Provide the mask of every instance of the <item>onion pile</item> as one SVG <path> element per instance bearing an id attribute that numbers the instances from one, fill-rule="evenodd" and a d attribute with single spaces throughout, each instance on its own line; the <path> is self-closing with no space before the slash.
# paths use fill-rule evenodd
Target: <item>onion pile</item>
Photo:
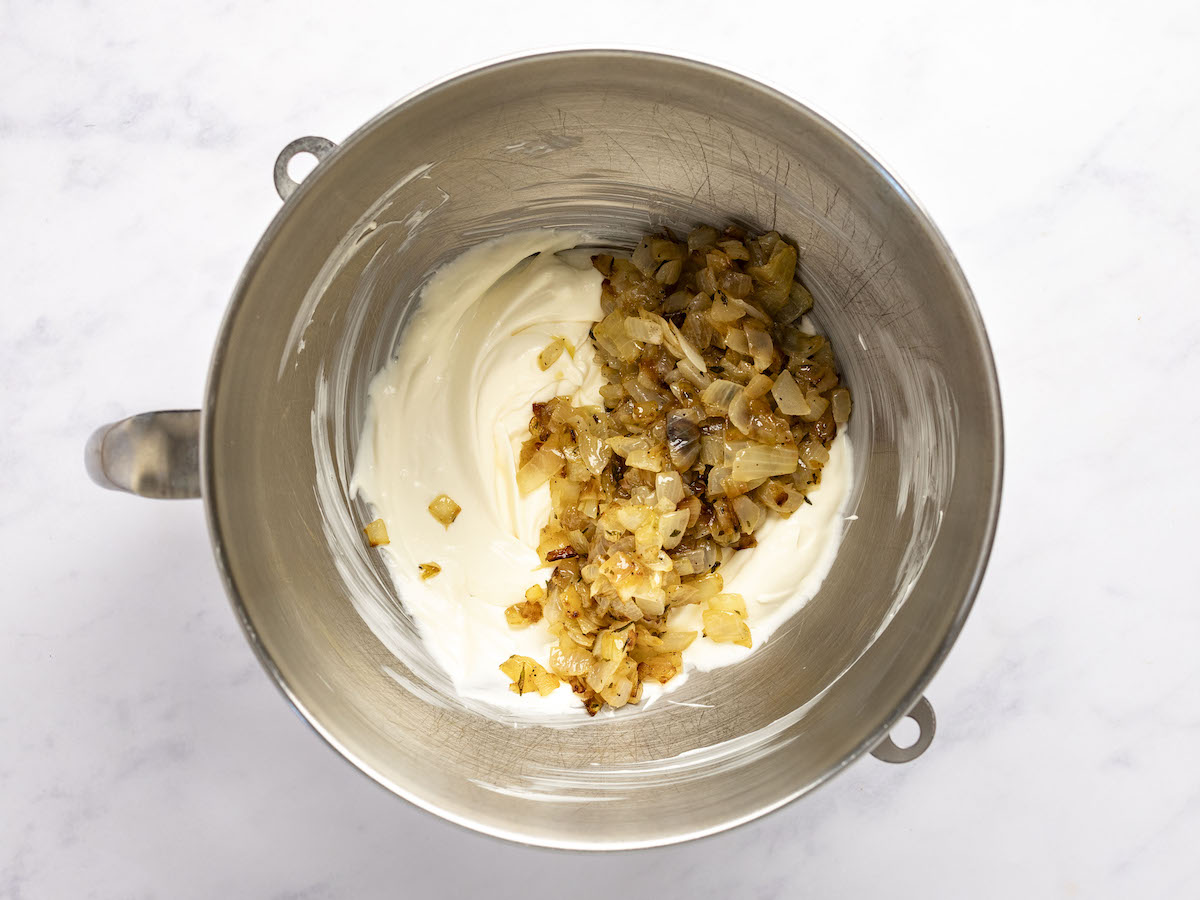
<path id="1" fill-rule="evenodd" d="M 670 609 L 701 603 L 705 639 L 752 647 L 745 601 L 726 592 L 718 567 L 735 552 L 756 546 L 755 532 L 769 516 L 790 516 L 818 484 L 832 441 L 851 413 L 850 393 L 840 383 L 832 349 L 823 337 L 803 331 L 800 319 L 812 308 L 812 295 L 796 280 L 797 248 L 772 231 L 754 238 L 733 227 L 722 233 L 707 226 L 694 229 L 683 243 L 660 235 L 645 236 L 629 259 L 599 254 L 592 263 L 603 274 L 602 319 L 591 329 L 591 341 L 603 374 L 602 406 L 574 406 L 566 396 L 534 405 L 516 476 L 524 494 L 549 484 L 553 513 L 540 535 L 538 554 L 554 570 L 546 587 L 534 586 L 505 613 L 511 627 L 524 627 L 544 619 L 557 640 L 545 667 L 523 656 L 501 666 L 517 693 L 546 692 L 565 679 L 590 713 L 639 701 L 644 681 L 667 682 L 682 671 L 682 655 L 698 634 L 668 629 Z M 551 362 L 567 348 L 553 342 L 542 355 Z"/>

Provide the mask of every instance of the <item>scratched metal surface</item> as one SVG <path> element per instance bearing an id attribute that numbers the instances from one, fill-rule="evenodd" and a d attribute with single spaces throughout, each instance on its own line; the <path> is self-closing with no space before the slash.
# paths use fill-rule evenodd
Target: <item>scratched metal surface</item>
<path id="1" fill-rule="evenodd" d="M 728 74 L 660 58 L 595 53 L 514 63 L 450 82 L 377 119 L 345 143 L 290 199 L 253 258 L 226 324 L 209 396 L 205 448 L 211 521 L 223 545 L 221 563 L 263 659 L 303 714 L 354 763 L 397 792 L 446 817 L 505 837 L 564 846 L 615 847 L 678 841 L 754 817 L 810 789 L 874 744 L 914 701 L 952 641 L 973 596 L 990 541 L 999 489 L 999 409 L 990 357 L 968 290 L 939 236 L 886 173 L 826 122 L 778 95 Z M 367 381 L 391 354 L 421 285 L 431 272 L 466 246 L 521 227 L 584 229 L 602 246 L 628 247 L 648 228 L 686 229 L 701 221 L 779 229 L 801 247 L 801 274 L 818 299 L 817 323 L 832 338 L 856 402 L 850 433 L 856 450 L 852 521 L 834 568 L 817 597 L 738 669 L 694 677 L 672 698 L 684 703 L 598 719 L 584 728 L 549 728 L 463 706 L 423 650 L 386 574 L 357 539 L 363 512 L 345 491 L 365 407 Z"/>

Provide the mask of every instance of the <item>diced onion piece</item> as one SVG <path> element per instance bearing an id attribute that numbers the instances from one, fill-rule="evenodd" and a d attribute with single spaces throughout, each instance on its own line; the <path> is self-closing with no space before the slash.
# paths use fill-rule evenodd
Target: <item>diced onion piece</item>
<path id="1" fill-rule="evenodd" d="M 771 446 L 760 444 L 754 444 L 736 452 L 730 474 L 733 479 L 743 482 L 751 482 L 757 479 L 789 474 L 795 471 L 798 465 L 799 451 L 794 447 Z"/>
<path id="2" fill-rule="evenodd" d="M 807 415 L 811 409 L 810 405 L 789 371 L 785 370 L 775 379 L 771 392 L 780 411 L 787 415 Z"/>
<path id="3" fill-rule="evenodd" d="M 698 635 L 697 631 L 666 631 L 661 636 L 661 649 L 665 652 L 674 653 L 682 652 L 694 642 Z"/>
<path id="4" fill-rule="evenodd" d="M 830 403 L 834 420 L 837 425 L 841 426 L 846 424 L 850 415 L 852 406 L 850 394 L 848 390 L 844 388 L 838 388 L 833 390 L 830 396 Z"/>
<path id="5" fill-rule="evenodd" d="M 765 517 L 765 511 L 759 504 L 746 495 L 740 495 L 733 500 L 733 508 L 739 519 L 741 532 L 746 534 L 753 533 L 762 522 Z"/>
<path id="6" fill-rule="evenodd" d="M 721 464 L 731 468 L 738 452 L 746 448 L 754 445 L 754 442 L 749 440 L 740 440 L 726 439 L 724 442 L 724 456 Z"/>
<path id="7" fill-rule="evenodd" d="M 633 660 L 624 659 L 613 674 L 611 685 L 599 692 L 601 697 L 610 707 L 619 708 L 630 702 L 634 702 L 634 691 L 638 682 L 637 665 Z"/>
<path id="8" fill-rule="evenodd" d="M 710 385 L 714 379 L 704 370 L 700 369 L 695 366 L 687 359 L 681 359 L 677 362 L 676 367 L 681 374 L 691 383 L 697 387 L 703 389 Z"/>
<path id="9" fill-rule="evenodd" d="M 385 522 L 382 518 L 378 518 L 364 526 L 364 530 L 370 546 L 376 546 L 388 544 L 390 541 L 386 528 Z"/>
<path id="10" fill-rule="evenodd" d="M 785 325 L 792 323 L 807 313 L 813 306 L 813 298 L 810 292 L 798 281 L 793 281 L 788 297 L 775 314 L 776 321 Z"/>
<path id="11" fill-rule="evenodd" d="M 661 654 L 663 642 L 660 637 L 643 624 L 639 624 L 636 629 L 637 635 L 627 655 L 635 661 L 640 663 Z"/>
<path id="12" fill-rule="evenodd" d="M 699 350 L 703 350 L 709 347 L 713 342 L 715 335 L 714 327 L 702 314 L 699 310 L 693 310 L 687 313 L 684 323 L 680 328 L 681 336 L 689 342 L 691 346 Z"/>
<path id="13" fill-rule="evenodd" d="M 554 451 L 542 446 L 533 455 L 518 471 L 516 477 L 517 485 L 521 495 L 525 496 L 540 487 L 561 471 L 563 464 L 563 457 Z"/>
<path id="14" fill-rule="evenodd" d="M 837 385 L 839 381 L 839 377 L 832 367 L 828 367 L 825 371 L 820 381 L 815 385 L 815 389 L 819 392 L 823 393 L 829 391 Z"/>
<path id="15" fill-rule="evenodd" d="M 785 484 L 774 480 L 770 480 L 760 487 L 756 493 L 760 501 L 782 515 L 788 516 L 799 508 L 804 502 L 804 496 L 801 490 L 791 484 Z"/>
<path id="16" fill-rule="evenodd" d="M 706 545 L 686 552 L 680 553 L 674 557 L 677 574 L 681 575 L 700 574 L 707 573 L 716 562 L 716 550 L 714 546 L 707 544 Z"/>
<path id="17" fill-rule="evenodd" d="M 442 571 L 441 566 L 434 562 L 420 563 L 419 566 L 421 580 L 427 580 L 436 576 Z"/>
<path id="18" fill-rule="evenodd" d="M 594 665 L 594 657 L 590 651 L 578 646 L 564 647 L 560 644 L 560 646 L 552 648 L 549 655 L 549 665 L 551 670 L 560 676 L 567 677 L 586 675 Z"/>
<path id="19" fill-rule="evenodd" d="M 687 360 L 700 371 L 706 371 L 706 363 L 701 355 L 690 342 L 682 334 L 674 323 L 668 322 L 668 326 L 676 340 L 681 351 L 679 355 Z"/>
<path id="20" fill-rule="evenodd" d="M 765 395 L 773 387 L 773 382 L 771 378 L 762 374 L 756 374 L 750 380 L 744 388 L 744 392 L 748 400 L 753 400 Z"/>
<path id="21" fill-rule="evenodd" d="M 527 600 L 513 605 L 505 609 L 505 618 L 510 627 L 525 627 L 540 621 L 543 616 L 543 608 L 540 602 Z"/>
<path id="22" fill-rule="evenodd" d="M 819 442 L 811 440 L 806 440 L 802 445 L 800 449 L 800 456 L 804 463 L 809 468 L 820 467 L 827 463 L 830 455 L 828 450 Z"/>
<path id="23" fill-rule="evenodd" d="M 543 371 L 547 370 L 557 361 L 564 351 L 566 344 L 565 340 L 560 337 L 555 337 L 540 353 L 537 360 L 539 368 Z"/>
<path id="24" fill-rule="evenodd" d="M 713 572 L 696 579 L 692 583 L 697 590 L 700 601 L 707 601 L 719 594 L 724 589 L 724 581 L 723 576 L 719 573 Z"/>
<path id="25" fill-rule="evenodd" d="M 679 607 L 700 602 L 700 590 L 693 584 L 680 584 L 671 586 L 667 590 L 667 602 L 670 607 Z"/>
<path id="26" fill-rule="evenodd" d="M 636 450 L 641 449 L 645 449 L 648 445 L 648 441 L 646 437 L 641 435 L 635 436 L 627 436 L 615 435 L 607 438 L 607 444 L 617 455 L 625 457 Z"/>
<path id="27" fill-rule="evenodd" d="M 636 595 L 633 600 L 646 616 L 656 617 L 662 615 L 665 611 L 665 597 Z"/>
<path id="28" fill-rule="evenodd" d="M 653 275 L 658 263 L 652 251 L 649 238 L 645 236 L 633 252 L 630 259 L 642 274 L 649 276 Z"/>
<path id="29" fill-rule="evenodd" d="M 749 259 L 749 254 L 745 246 L 740 240 L 732 239 L 718 241 L 718 247 L 732 260 L 739 260 L 743 261 Z"/>
<path id="30" fill-rule="evenodd" d="M 519 694 L 535 692 L 542 696 L 546 696 L 559 686 L 560 681 L 554 674 L 548 671 L 531 658 L 525 656 L 513 655 L 498 667 L 512 681 L 509 689 Z"/>
<path id="31" fill-rule="evenodd" d="M 744 619 L 747 617 L 747 611 L 744 599 L 740 594 L 732 593 L 721 593 L 707 601 L 709 610 L 718 610 L 732 612 Z"/>
<path id="32" fill-rule="evenodd" d="M 717 643 L 733 643 L 748 648 L 752 646 L 751 634 L 748 626 L 743 618 L 735 612 L 709 608 L 702 613 L 704 636 Z"/>
<path id="33" fill-rule="evenodd" d="M 538 691 L 539 695 L 545 697 L 557 689 L 561 682 L 557 676 L 543 668 L 539 667 L 540 671 L 535 672 L 534 677 L 536 690 Z"/>
<path id="34" fill-rule="evenodd" d="M 719 235 L 716 229 L 710 226 L 699 226 L 691 231 L 688 235 L 687 240 L 687 246 L 690 253 L 699 250 L 707 250 L 715 247 Z"/>
<path id="35" fill-rule="evenodd" d="M 777 234 L 772 232 L 760 238 L 759 245 L 764 246 L 769 239 L 773 241 L 769 258 L 759 265 L 751 265 L 746 268 L 747 274 L 753 277 L 758 287 L 755 297 L 761 300 L 765 307 L 773 311 L 783 306 L 787 299 L 794 279 L 797 260 L 797 251 L 795 247 L 779 239 Z"/>
<path id="36" fill-rule="evenodd" d="M 725 334 L 725 341 L 728 348 L 744 355 L 750 355 L 749 344 L 744 330 L 740 328 L 732 328 Z"/>
<path id="37" fill-rule="evenodd" d="M 781 330 L 780 348 L 790 356 L 792 362 L 797 363 L 810 359 L 825 343 L 823 336 L 807 333 L 789 325 Z"/>
<path id="38" fill-rule="evenodd" d="M 804 421 L 813 422 L 822 417 L 829 405 L 829 401 L 814 390 L 808 392 L 805 399 L 809 404 L 810 408 L 809 412 L 801 415 L 801 417 Z"/>
<path id="39" fill-rule="evenodd" d="M 619 310 L 615 310 L 593 327 L 592 333 L 597 343 L 606 351 L 625 362 L 633 362 L 638 358 L 640 351 L 636 343 L 629 337 L 625 327 L 625 317 Z"/>
<path id="40" fill-rule="evenodd" d="M 447 528 L 453 523 L 461 511 L 461 507 L 446 494 L 440 494 L 429 504 L 428 509 L 435 519 Z"/>
<path id="41" fill-rule="evenodd" d="M 597 476 L 603 472 L 611 459 L 612 450 L 598 430 L 579 426 L 576 430 L 576 442 L 580 452 L 580 458 L 586 468 L 592 475 Z"/>
<path id="42" fill-rule="evenodd" d="M 671 411 L 666 418 L 666 431 L 668 447 L 671 463 L 677 470 L 686 471 L 695 464 L 700 452 L 699 413 L 692 408 Z M 680 480 L 681 495 L 676 502 L 682 501 L 682 480 Z"/>
<path id="43" fill-rule="evenodd" d="M 702 434 L 700 440 L 700 449 L 699 460 L 701 464 L 710 466 L 722 464 L 724 456 L 724 439 L 719 436 Z"/>
<path id="44" fill-rule="evenodd" d="M 674 510 L 677 504 L 685 498 L 686 494 L 682 478 L 677 471 L 658 473 L 655 477 L 655 482 L 657 498 L 660 509 L 668 511 Z"/>
<path id="45" fill-rule="evenodd" d="M 733 382 L 722 379 L 716 379 L 701 393 L 701 401 L 704 405 L 706 410 L 712 415 L 724 414 L 728 413 L 730 405 L 741 390 L 740 386 Z"/>
<path id="46" fill-rule="evenodd" d="M 718 327 L 729 325 L 746 315 L 744 306 L 731 303 L 724 299 L 715 299 L 708 311 L 709 319 Z"/>
<path id="47" fill-rule="evenodd" d="M 681 541 L 688 526 L 690 512 L 686 509 L 681 509 L 659 516 L 658 528 L 661 538 L 661 547 L 667 550 L 674 549 Z"/>
<path id="48" fill-rule="evenodd" d="M 663 467 L 663 460 L 660 454 L 654 449 L 637 449 L 626 456 L 626 464 L 630 467 L 652 472 L 660 472 Z"/>
<path id="49" fill-rule="evenodd" d="M 750 276 L 737 272 L 732 271 L 722 274 L 719 284 L 720 289 L 731 298 L 746 298 L 753 289 L 753 282 Z"/>
<path id="50" fill-rule="evenodd" d="M 729 296 L 728 301 L 730 305 L 740 310 L 745 314 L 757 319 L 764 323 L 771 323 L 771 318 L 752 304 L 745 300 L 734 296 Z"/>
<path id="51" fill-rule="evenodd" d="M 650 246 L 655 260 L 661 262 L 667 260 L 673 260 L 685 258 L 686 252 L 682 245 L 668 238 L 656 237 L 650 239 Z"/>
<path id="52" fill-rule="evenodd" d="M 682 272 L 682 260 L 676 259 L 665 262 L 659 267 L 655 273 L 655 279 L 658 283 L 666 285 L 672 285 L 677 282 Z"/>
<path id="53" fill-rule="evenodd" d="M 609 660 L 597 660 L 594 664 L 592 670 L 586 677 L 586 682 L 589 688 L 598 693 L 604 690 L 613 683 L 614 678 L 624 658 L 616 658 Z"/>
<path id="54" fill-rule="evenodd" d="M 626 645 L 633 632 L 631 627 L 627 625 L 617 629 L 609 629 L 602 632 L 598 637 L 596 654 L 599 659 L 606 661 L 619 660 L 624 657 Z"/>
<path id="55" fill-rule="evenodd" d="M 741 389 L 733 397 L 728 410 L 729 421 L 735 428 L 744 433 L 749 433 L 751 429 L 751 418 L 750 401 L 745 390 Z"/>
<path id="56" fill-rule="evenodd" d="M 656 322 L 646 319 L 630 316 L 624 320 L 625 329 L 629 337 L 634 340 L 656 345 L 662 343 L 663 337 L 661 326 Z"/>
<path id="57" fill-rule="evenodd" d="M 552 507 L 556 509 L 564 509 L 575 506 L 578 500 L 581 488 L 580 484 L 558 476 L 552 476 L 549 480 Z"/>
<path id="58" fill-rule="evenodd" d="M 665 684 L 682 671 L 682 658 L 680 652 L 660 654 L 638 665 L 638 675 L 644 681 L 654 681 Z"/>
<path id="59" fill-rule="evenodd" d="M 732 470 L 728 467 L 722 466 L 714 466 L 709 470 L 706 487 L 706 494 L 710 497 L 716 497 L 725 493 L 725 482 L 730 476 Z"/>
<path id="60" fill-rule="evenodd" d="M 761 371 L 766 369 L 770 366 L 773 356 L 773 345 L 770 336 L 760 323 L 753 321 L 748 321 L 744 327 L 750 354 L 753 359 L 755 368 Z"/>

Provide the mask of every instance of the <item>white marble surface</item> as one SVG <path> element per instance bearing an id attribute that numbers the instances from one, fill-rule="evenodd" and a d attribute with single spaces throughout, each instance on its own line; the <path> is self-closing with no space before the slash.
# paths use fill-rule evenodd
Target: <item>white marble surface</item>
<path id="1" fill-rule="evenodd" d="M 1194 3 L 989 5 L 987 15 L 967 14 L 967 4 L 918 0 L 902 4 L 779 4 L 780 8 L 696 3 L 672 14 L 633 11 L 641 4 L 527 5 L 515 30 L 511 4 L 299 4 L 11 2 L 0 5 L 0 475 L 0 898 L 163 897 L 610 896 L 600 866 L 645 897 L 1200 896 L 1200 569 L 1197 452 L 1200 436 L 1200 16 Z M 935 746 L 907 768 L 864 760 L 816 794 L 762 821 L 701 843 L 599 859 L 516 847 L 466 832 L 404 805 L 343 764 L 286 706 L 257 665 L 220 592 L 199 503 L 156 504 L 92 488 L 82 471 L 81 447 L 92 426 L 139 410 L 197 404 L 221 310 L 246 256 L 277 207 L 269 170 L 279 148 L 301 133 L 341 138 L 394 99 L 448 72 L 500 54 L 554 45 L 629 41 L 703 56 L 765 78 L 830 113 L 864 139 L 915 189 L 947 234 L 975 288 L 995 346 L 1006 406 L 1008 462 L 1002 520 L 988 577 L 962 637 L 928 693 L 940 717 Z"/>

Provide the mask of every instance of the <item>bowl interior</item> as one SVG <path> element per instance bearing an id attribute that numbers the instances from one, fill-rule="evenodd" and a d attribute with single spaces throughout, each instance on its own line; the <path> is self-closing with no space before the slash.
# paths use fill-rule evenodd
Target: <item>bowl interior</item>
<path id="1" fill-rule="evenodd" d="M 841 132 L 799 105 L 738 76 L 683 61 L 629 53 L 588 52 L 523 59 L 468 74 L 423 93 L 368 124 L 315 171 L 279 215 L 252 259 L 229 314 L 214 367 L 205 422 L 206 498 L 223 568 L 249 633 L 289 696 L 327 739 L 373 777 L 422 806 L 481 830 L 531 842 L 573 847 L 622 847 L 681 840 L 751 818 L 813 787 L 873 744 L 915 698 L 952 642 L 974 594 L 990 544 L 999 492 L 1000 424 L 994 373 L 982 327 L 967 287 L 939 235 L 893 180 Z M 359 537 L 368 512 L 346 495 L 370 379 L 394 351 L 421 286 L 433 270 L 472 244 L 527 226 L 578 228 L 605 245 L 629 247 L 648 229 L 685 230 L 702 221 L 778 230 L 801 246 L 800 275 L 817 298 L 816 323 L 830 336 L 856 403 L 849 429 L 855 458 L 850 521 L 837 559 L 819 594 L 742 665 L 689 679 L 665 704 L 598 718 L 579 728 L 552 728 L 513 721 L 461 704 L 425 653 L 384 570 Z"/>

